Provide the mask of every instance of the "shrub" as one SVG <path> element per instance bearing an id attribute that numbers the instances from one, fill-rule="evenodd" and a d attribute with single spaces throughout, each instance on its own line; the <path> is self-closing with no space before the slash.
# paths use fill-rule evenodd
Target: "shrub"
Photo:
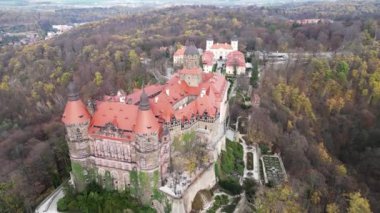
<path id="1" fill-rule="evenodd" d="M 63 198 L 59 200 L 57 204 L 57 210 L 61 212 L 63 212 L 68 211 L 68 207 L 67 203 L 68 204 L 66 199 L 64 198 Z"/>
<path id="2" fill-rule="evenodd" d="M 230 178 L 224 180 L 220 180 L 219 183 L 219 184 L 221 187 L 229 192 L 234 195 L 239 194 L 240 194 L 242 190 L 242 186 L 241 188 L 239 181 L 235 178 L 230 177 Z"/>
<path id="3" fill-rule="evenodd" d="M 59 200 L 57 206 L 57 210 L 61 211 L 76 212 L 122 212 L 128 209 L 134 212 L 156 212 L 151 207 L 142 205 L 136 198 L 132 197 L 128 190 L 121 192 L 114 190 L 107 190 L 103 189 L 95 183 L 90 183 L 83 192 L 71 194 L 69 193 Z M 70 190 L 65 189 L 66 192 Z"/>
<path id="4" fill-rule="evenodd" d="M 243 151 L 243 147 L 241 144 L 227 140 L 226 147 L 226 151 L 223 151 L 221 155 L 220 162 L 216 166 L 216 171 L 218 176 L 220 180 L 218 185 L 227 191 L 232 194 L 240 194 L 242 189 L 239 183 L 238 176 L 242 176 L 244 171 Z"/>

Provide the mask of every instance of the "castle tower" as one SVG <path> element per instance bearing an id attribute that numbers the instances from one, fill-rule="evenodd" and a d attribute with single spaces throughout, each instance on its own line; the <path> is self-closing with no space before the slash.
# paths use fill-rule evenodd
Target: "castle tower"
<path id="1" fill-rule="evenodd" d="M 136 146 L 137 162 L 139 170 L 150 172 L 159 169 L 160 164 L 159 157 L 160 159 L 159 135 L 160 127 L 157 119 L 154 115 L 150 107 L 149 98 L 143 89 L 140 99 L 136 123 L 134 129 L 136 141 Z"/>
<path id="2" fill-rule="evenodd" d="M 72 170 L 71 175 L 74 181 L 76 189 L 80 191 L 83 190 L 88 180 L 86 176 L 88 173 L 87 169 L 91 167 L 89 159 L 90 153 L 90 148 L 88 134 L 88 128 L 91 118 L 91 116 L 87 110 L 86 106 L 81 100 L 76 86 L 74 82 L 70 82 L 68 86 L 68 101 L 65 107 L 63 115 L 62 120 L 65 125 L 67 134 L 66 137 L 68 145 L 71 162 Z"/>
<path id="3" fill-rule="evenodd" d="M 212 46 L 214 42 L 212 37 L 210 36 L 209 36 L 206 41 L 206 51 L 211 49 Z"/>
<path id="4" fill-rule="evenodd" d="M 189 44 L 191 45 L 187 45 L 184 54 L 184 69 L 191 69 L 200 67 L 200 57 L 198 49 L 196 48 L 194 44 Z"/>
<path id="5" fill-rule="evenodd" d="M 202 80 L 202 71 L 200 68 L 200 57 L 198 49 L 197 49 L 193 43 L 191 43 L 191 45 L 188 41 L 186 47 L 184 54 L 184 69 L 183 69 L 179 71 L 180 79 L 184 81 L 191 87 L 198 87 L 200 83 Z"/>
<path id="6" fill-rule="evenodd" d="M 233 50 L 236 51 L 238 50 L 238 40 L 236 35 L 234 35 L 231 40 L 231 45 Z"/>
<path id="7" fill-rule="evenodd" d="M 188 69 L 184 69 L 179 71 L 179 75 L 180 79 L 181 80 L 186 82 L 188 86 L 193 87 L 198 87 L 199 85 L 202 81 L 202 70 L 198 67 L 199 68 Z"/>

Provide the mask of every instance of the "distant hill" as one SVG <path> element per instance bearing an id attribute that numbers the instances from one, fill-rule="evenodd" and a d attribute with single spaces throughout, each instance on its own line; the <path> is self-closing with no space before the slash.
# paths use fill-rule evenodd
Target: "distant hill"
<path id="1" fill-rule="evenodd" d="M 213 0 L 209 1 L 195 0 L 180 0 L 174 2 L 170 0 L 146 0 L 142 1 L 136 0 L 128 0 L 124 1 L 116 0 L 55 0 L 57 1 L 49 0 L 0 0 L 0 7 L 10 7 L 8 8 L 17 7 L 21 7 L 38 9 L 42 9 L 68 7 L 74 7 L 78 8 L 85 7 L 103 7 L 126 6 L 130 7 L 151 6 L 155 6 L 159 7 L 163 6 L 184 5 L 207 5 L 226 6 L 249 5 L 275 5 L 287 3 L 292 3 L 324 1 L 334 1 L 332 0 L 258 0 L 254 1 L 250 0 Z"/>

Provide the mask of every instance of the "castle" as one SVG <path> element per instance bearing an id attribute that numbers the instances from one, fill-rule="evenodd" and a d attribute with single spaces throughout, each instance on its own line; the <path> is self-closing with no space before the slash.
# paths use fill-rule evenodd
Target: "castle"
<path id="1" fill-rule="evenodd" d="M 245 60 L 244 54 L 238 50 L 238 40 L 235 35 L 231 40 L 230 44 L 226 43 L 214 43 L 213 38 L 209 37 L 206 41 L 206 46 L 205 50 L 202 55 L 202 59 L 203 71 L 208 73 L 213 71 L 213 67 L 216 66 L 218 61 L 223 63 L 225 67 L 225 73 L 229 75 L 237 75 L 244 74 L 246 69 Z M 186 47 L 178 49 L 174 54 L 173 59 L 173 64 L 180 67 L 183 63 L 183 59 L 185 54 Z"/>
<path id="2" fill-rule="evenodd" d="M 224 144 L 224 138 L 228 108 L 227 92 L 230 85 L 222 74 L 204 72 L 200 67 L 200 55 L 197 48 L 193 45 L 188 45 L 184 51 L 183 68 L 179 70 L 163 85 L 157 84 L 147 86 L 128 95 L 120 92 L 112 96 L 105 96 L 101 101 L 97 101 L 94 106 L 86 106 L 80 98 L 79 93 L 74 83 L 70 83 L 68 89 L 68 100 L 64 110 L 62 119 L 67 131 L 67 139 L 72 167 L 71 175 L 76 188 L 81 191 L 90 180 L 96 180 L 103 186 L 121 190 L 133 185 L 132 172 L 143 172 L 151 177 L 158 173 L 159 187 L 163 187 L 171 175 L 170 170 L 170 152 L 173 139 L 189 131 L 195 131 L 204 134 L 208 141 L 207 148 L 213 157 L 210 162 L 214 163 Z M 184 193 L 185 189 L 179 193 Z"/>

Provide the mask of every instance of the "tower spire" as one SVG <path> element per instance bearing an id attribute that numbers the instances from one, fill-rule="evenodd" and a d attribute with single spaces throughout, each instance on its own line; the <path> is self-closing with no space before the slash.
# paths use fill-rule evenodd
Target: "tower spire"
<path id="1" fill-rule="evenodd" d="M 68 94 L 68 100 L 71 101 L 76 101 L 80 99 L 79 94 L 78 88 L 77 87 L 74 81 L 71 81 L 68 86 L 67 88 Z"/>
<path id="2" fill-rule="evenodd" d="M 145 111 L 145 110 L 149 110 L 150 109 L 149 98 L 145 91 L 145 88 L 143 88 L 142 91 L 140 98 L 139 109 Z"/>
<path id="3" fill-rule="evenodd" d="M 68 100 L 66 104 L 62 118 L 62 121 L 67 125 L 75 124 L 79 124 L 88 122 L 91 118 L 91 117 L 86 107 L 81 100 L 79 94 L 79 92 L 74 82 L 70 82 L 67 88 L 68 94 L 67 92 Z"/>

